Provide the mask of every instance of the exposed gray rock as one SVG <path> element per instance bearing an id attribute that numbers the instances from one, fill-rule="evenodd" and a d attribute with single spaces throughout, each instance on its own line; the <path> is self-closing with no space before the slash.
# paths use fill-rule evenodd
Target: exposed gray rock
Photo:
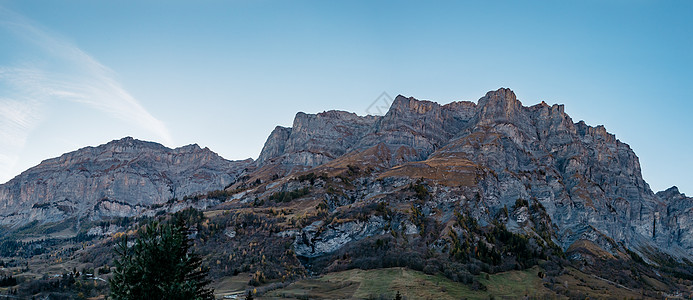
<path id="1" fill-rule="evenodd" d="M 95 226 L 91 228 L 87 231 L 87 235 L 106 236 L 111 236 L 117 233 L 118 232 L 122 232 L 123 228 L 114 224 L 110 224 L 108 227 L 96 226 Z"/>
<path id="2" fill-rule="evenodd" d="M 230 228 L 226 228 L 224 231 L 224 235 L 225 235 L 229 238 L 233 238 L 235 237 L 237 233 L 234 229 Z"/>
<path id="3" fill-rule="evenodd" d="M 140 141 L 128 137 L 96 147 L 88 147 L 48 160 L 24 172 L 0 187 L 0 224 L 17 226 L 36 220 L 47 222 L 52 221 L 59 221 L 72 217 L 85 217 L 98 218 L 112 216 L 131 216 L 139 214 L 150 205 L 163 203 L 173 198 L 180 198 L 213 190 L 221 189 L 233 182 L 246 167 L 252 164 L 252 160 L 238 161 L 228 161 L 208 149 L 193 145 L 170 149 L 156 143 Z"/>
<path id="4" fill-rule="evenodd" d="M 679 191 L 677 187 L 672 187 L 665 191 L 659 192 L 655 195 L 665 204 L 665 209 L 660 209 L 656 215 L 655 234 L 655 239 L 661 244 L 675 244 L 682 245 L 687 253 L 693 253 L 693 198 L 687 196 Z"/>
<path id="5" fill-rule="evenodd" d="M 476 104 L 469 102 L 455 102 L 442 106 L 434 102 L 418 100 L 401 96 L 396 97 L 388 113 L 383 116 L 358 116 L 354 114 L 340 111 L 329 111 L 317 114 L 298 113 L 295 118 L 293 128 L 276 127 L 265 144 L 258 160 L 258 165 L 262 166 L 270 161 L 279 161 L 286 165 L 316 166 L 330 161 L 349 152 L 362 150 L 382 144 L 389 148 L 391 157 L 392 165 L 408 161 L 422 160 L 435 150 L 443 145 L 474 117 Z"/>
<path id="6" fill-rule="evenodd" d="M 281 170 L 305 170 L 348 157 L 350 162 L 371 162 L 373 157 L 380 159 L 382 170 L 394 170 L 408 163 L 435 160 L 436 166 L 424 166 L 432 173 L 430 197 L 421 210 L 445 223 L 452 218 L 453 211 L 439 208 L 461 203 L 482 226 L 500 218 L 514 231 L 532 231 L 533 214 L 526 208 L 518 208 L 509 215 L 500 215 L 520 199 L 543 205 L 555 229 L 555 241 L 565 249 L 578 240 L 588 240 L 614 254 L 622 246 L 636 250 L 654 248 L 678 256 L 693 256 L 693 201 L 674 188 L 654 194 L 642 177 L 638 158 L 630 147 L 608 132 L 604 126 L 590 126 L 581 121 L 576 123 L 565 113 L 563 105 L 539 104 L 525 107 L 511 90 L 502 88 L 488 93 L 477 102 L 455 102 L 444 105 L 398 95 L 385 116 L 358 116 L 349 112 L 331 111 L 315 114 L 298 113 L 291 128 L 276 127 L 265 144 L 257 161 L 227 161 L 208 150 L 193 145 L 175 149 L 127 138 L 94 148 L 88 147 L 44 162 L 0 187 L 0 224 L 24 224 L 32 220 L 57 221 L 76 216 L 88 216 L 95 218 L 153 213 L 148 207 L 171 199 L 221 188 L 234 181 L 245 168 L 256 167 L 267 174 L 282 175 Z M 350 242 L 383 232 L 383 220 L 371 218 L 366 222 L 348 222 L 332 226 L 316 222 L 298 232 L 285 232 L 281 236 L 295 236 L 294 249 L 299 256 L 313 257 L 333 252 Z M 326 196 L 331 209 L 358 201 L 377 201 L 420 178 L 415 167 L 385 178 L 360 177 L 351 181 L 355 188 L 342 195 Z M 243 202 L 253 201 L 257 197 L 266 198 L 274 192 L 295 190 L 308 184 L 280 177 L 270 184 L 252 188 L 234 195 L 233 199 Z M 414 234 L 418 229 L 412 224 L 404 224 L 406 233 Z M 469 180 L 451 180 L 444 176 L 469 176 Z M 209 201 L 203 207 L 216 204 Z"/>
<path id="7" fill-rule="evenodd" d="M 317 114 L 308 114 L 300 112 L 296 114 L 292 128 L 277 127 L 269 137 L 257 161 L 258 165 L 265 165 L 268 161 L 280 159 L 283 164 L 293 165 L 316 166 L 327 162 L 346 153 L 370 129 L 377 119 L 374 115 L 362 117 L 355 114 L 341 111 L 328 111 Z"/>
<path id="8" fill-rule="evenodd" d="M 489 220 L 503 207 L 510 207 L 516 199 L 540 201 L 559 229 L 560 243 L 565 249 L 578 239 L 589 239 L 609 251 L 616 242 L 636 249 L 646 246 L 654 246 L 675 255 L 692 255 L 692 244 L 683 233 L 690 229 L 679 219 L 686 219 L 686 202 L 674 191 L 656 197 L 642 178 L 638 158 L 628 145 L 618 140 L 602 126 L 590 127 L 583 122 L 573 123 L 561 104 L 550 106 L 543 103 L 530 107 L 524 107 L 510 90 L 500 89 L 480 99 L 473 122 L 443 148 L 430 156 L 455 153 L 489 169 L 477 185 L 490 212 Z M 519 215 L 515 221 L 519 223 L 525 216 Z M 676 201 L 663 201 L 665 195 Z M 673 203 L 679 203 L 678 208 L 673 208 Z"/>
<path id="9" fill-rule="evenodd" d="M 370 236 L 384 234 L 384 228 L 387 222 L 378 216 L 371 216 L 368 221 L 362 222 L 357 220 L 343 223 L 336 225 L 324 225 L 322 221 L 317 221 L 302 229 L 301 233 L 296 235 L 294 243 L 294 251 L 298 256 L 309 257 L 316 257 L 331 253 L 339 249 L 348 243 L 362 239 Z"/>
<path id="10" fill-rule="evenodd" d="M 693 211 L 690 199 L 672 189 L 655 195 L 643 179 L 638 158 L 628 145 L 620 141 L 603 126 L 590 126 L 581 121 L 576 123 L 565 113 L 563 105 L 549 105 L 543 102 L 529 107 L 523 106 L 511 90 L 502 88 L 488 93 L 475 104 L 470 102 L 455 102 L 445 105 L 398 96 L 385 116 L 379 117 L 361 117 L 342 112 L 331 112 L 314 115 L 298 113 L 292 129 L 281 129 L 281 133 L 272 134 L 261 154 L 263 164 L 274 158 L 286 165 L 317 166 L 346 154 L 353 154 L 379 144 L 389 149 L 389 165 L 394 166 L 402 163 L 437 158 L 467 159 L 478 166 L 475 185 L 470 187 L 481 195 L 471 213 L 483 223 L 489 223 L 502 208 L 512 206 L 517 198 L 542 203 L 558 230 L 559 242 L 565 250 L 577 239 L 587 239 L 611 251 L 614 245 L 624 245 L 635 250 L 646 247 L 655 247 L 671 254 L 693 256 Z M 527 215 L 521 213 L 512 218 L 512 228 L 521 229 Z M 367 198 L 387 193 L 375 185 L 376 189 L 362 194 Z M 432 196 L 439 200 L 448 195 Z"/>
<path id="11" fill-rule="evenodd" d="M 261 152 L 255 164 L 261 165 L 265 163 L 270 159 L 275 158 L 285 153 L 286 144 L 293 129 L 284 127 L 277 126 L 272 132 L 265 143 Z"/>

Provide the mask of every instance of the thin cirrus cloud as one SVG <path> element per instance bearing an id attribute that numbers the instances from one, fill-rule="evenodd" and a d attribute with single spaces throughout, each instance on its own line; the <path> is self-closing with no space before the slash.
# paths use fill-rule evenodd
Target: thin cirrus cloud
<path id="1" fill-rule="evenodd" d="M 25 101 L 19 101 L 11 99 L 0 98 L 0 170 L 4 170 L 0 174 L 0 181 L 4 181 L 9 174 L 3 174 L 11 171 L 15 164 L 18 157 L 18 151 L 21 151 L 26 141 L 28 131 L 35 127 L 39 120 L 41 115 L 40 108 L 37 102 L 26 99 Z"/>
<path id="2" fill-rule="evenodd" d="M 30 45 L 36 55 L 19 61 L 13 61 L 11 65 L 0 66 L 0 182 L 4 182 L 16 173 L 15 169 L 30 132 L 37 127 L 48 113 L 45 106 L 56 101 L 67 101 L 80 104 L 106 113 L 117 119 L 151 133 L 165 144 L 172 144 L 172 138 L 164 123 L 153 116 L 130 94 L 121 85 L 115 78 L 114 72 L 70 42 L 44 30 L 25 17 L 0 6 L 0 27 L 18 39 Z"/>

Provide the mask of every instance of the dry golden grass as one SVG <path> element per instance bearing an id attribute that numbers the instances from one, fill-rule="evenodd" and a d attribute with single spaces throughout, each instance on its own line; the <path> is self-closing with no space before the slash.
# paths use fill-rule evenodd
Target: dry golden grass
<path id="1" fill-rule="evenodd" d="M 392 177 L 398 177 L 421 178 L 433 180 L 442 185 L 451 186 L 472 186 L 476 184 L 476 180 L 477 166 L 469 160 L 451 155 L 444 157 L 438 157 L 430 158 L 426 160 L 418 162 L 410 162 L 395 167 L 381 174 L 379 178 Z"/>
<path id="2" fill-rule="evenodd" d="M 488 299 L 491 295 L 498 299 L 520 299 L 526 295 L 544 299 L 559 299 L 560 297 L 543 286 L 541 280 L 536 274 L 541 270 L 537 267 L 522 271 L 513 271 L 490 275 L 488 280 L 483 275 L 478 278 L 488 287 L 488 291 L 473 291 L 466 285 L 452 281 L 440 275 L 429 275 L 416 271 L 404 268 L 393 268 L 370 270 L 355 269 L 327 274 L 318 278 L 298 281 L 284 288 L 270 292 L 259 299 L 365 299 L 382 296 L 393 299 L 397 290 L 408 299 Z"/>
<path id="3" fill-rule="evenodd" d="M 593 275 L 586 274 L 576 269 L 570 267 L 566 269 L 566 273 L 558 277 L 556 281 L 558 284 L 562 284 L 568 289 L 573 292 L 579 292 L 592 299 L 641 299 L 642 295 L 639 291 L 629 289 L 612 282 L 607 279 L 597 277 Z"/>
<path id="4" fill-rule="evenodd" d="M 241 273 L 235 276 L 223 278 L 222 280 L 212 283 L 210 287 L 214 288 L 214 293 L 216 297 L 221 297 L 235 294 L 244 293 L 252 276 L 248 273 Z"/>
<path id="5" fill-rule="evenodd" d="M 332 177 L 340 175 L 347 171 L 350 166 L 357 167 L 361 170 L 366 170 L 369 168 L 386 168 L 391 158 L 391 152 L 388 147 L 382 143 L 367 149 L 359 151 L 352 151 L 334 160 L 310 170 L 311 172 L 315 172 L 317 174 L 326 174 Z"/>
<path id="6" fill-rule="evenodd" d="M 616 257 L 611 254 L 592 242 L 588 240 L 578 240 L 571 245 L 566 252 L 585 251 L 596 258 L 607 260 L 616 259 Z"/>

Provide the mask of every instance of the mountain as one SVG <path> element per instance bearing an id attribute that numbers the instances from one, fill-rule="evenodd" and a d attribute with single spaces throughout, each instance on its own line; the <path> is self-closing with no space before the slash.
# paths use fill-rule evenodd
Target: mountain
<path id="1" fill-rule="evenodd" d="M 171 199 L 222 189 L 234 181 L 245 167 L 252 164 L 252 160 L 238 161 L 227 161 L 207 148 L 202 149 L 195 144 L 174 149 L 170 149 L 159 144 L 126 137 L 95 147 L 86 147 L 40 163 L 0 186 L 0 224 L 19 226 L 35 220 L 42 222 L 55 222 L 72 218 L 79 219 L 85 217 L 96 219 L 112 216 L 135 216 L 152 205 L 165 203 Z"/>
<path id="2" fill-rule="evenodd" d="M 268 139 L 257 162 L 258 166 L 279 165 L 288 170 L 339 166 L 340 161 L 347 160 L 352 164 L 380 169 L 381 177 L 403 177 L 411 180 L 423 178 L 441 190 L 432 198 L 450 198 L 450 189 L 461 193 L 457 200 L 474 207 L 469 211 L 483 223 L 492 223 L 500 211 L 512 207 L 518 199 L 541 203 L 557 228 L 555 241 L 566 250 L 576 241 L 587 239 L 612 253 L 621 248 L 644 249 L 652 247 L 676 256 L 693 256 L 693 229 L 691 200 L 675 190 L 654 194 L 642 177 L 638 158 L 630 147 L 611 134 L 602 126 L 590 126 L 581 121 L 576 123 L 566 114 L 562 105 L 550 106 L 543 102 L 529 107 L 523 106 L 511 90 L 502 88 L 488 93 L 477 102 L 455 102 L 445 105 L 398 95 L 386 115 L 361 117 L 347 112 L 330 111 L 313 115 L 298 112 L 292 128 L 277 127 Z M 510 217 L 506 225 L 515 230 L 531 230 L 532 225 Z M 381 195 L 367 195 L 358 201 L 375 201 Z"/>
<path id="3" fill-rule="evenodd" d="M 9 257 L 16 273 L 38 280 L 39 269 L 61 270 L 74 265 L 108 270 L 112 246 L 120 235 L 136 235 L 142 224 L 181 216 L 190 223 L 196 251 L 201 254 L 221 297 L 256 292 L 269 298 L 362 298 L 368 296 L 355 281 L 367 281 L 367 274 L 410 274 L 411 278 L 445 277 L 454 294 L 441 290 L 441 299 L 490 298 L 510 285 L 520 285 L 520 290 L 502 297 L 520 298 L 532 289 L 535 298 L 683 298 L 693 296 L 693 200 L 674 187 L 655 194 L 643 179 L 639 161 L 633 150 L 603 127 L 573 121 L 561 105 L 523 105 L 512 90 L 501 87 L 474 102 L 464 101 L 443 104 L 397 95 L 385 116 L 361 116 L 345 111 L 328 111 L 316 114 L 298 112 L 291 127 L 275 127 L 256 161 L 227 161 L 210 151 L 193 145 L 175 149 L 127 138 L 96 147 L 89 147 L 43 162 L 0 187 L 0 224 L 13 229 L 0 238 L 0 258 Z M 48 293 L 26 281 L 23 295 L 32 296 Z M 323 274 L 341 283 L 322 281 L 311 276 Z M 97 292 L 69 289 L 70 293 L 97 296 Z M 424 283 L 410 290 L 430 290 L 432 285 Z M 314 293 L 296 294 L 301 287 Z M 346 273 L 359 278 L 343 278 Z"/>

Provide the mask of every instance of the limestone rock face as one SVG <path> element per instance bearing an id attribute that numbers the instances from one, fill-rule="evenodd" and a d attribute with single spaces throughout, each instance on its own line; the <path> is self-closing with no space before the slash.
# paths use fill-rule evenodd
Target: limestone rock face
<path id="1" fill-rule="evenodd" d="M 523 106 L 514 93 L 509 89 L 502 88 L 498 90 L 489 92 L 477 102 L 479 107 L 477 111 L 476 121 L 479 123 L 476 125 L 486 125 L 496 123 L 508 123 L 517 121 L 521 119 L 526 119 L 526 116 L 522 114 L 522 110 Z"/>
<path id="2" fill-rule="evenodd" d="M 347 222 L 336 226 L 324 226 L 323 221 L 318 221 L 302 229 L 301 233 L 295 236 L 294 249 L 297 255 L 304 257 L 318 257 L 336 251 L 348 243 L 372 236 L 386 233 L 383 229 L 387 223 L 380 217 L 372 217 L 366 222 L 356 221 Z"/>
<path id="3" fill-rule="evenodd" d="M 355 114 L 338 111 L 328 111 L 315 115 L 302 113 L 298 113 L 295 118 L 290 137 L 287 141 L 285 149 L 286 160 L 294 164 L 299 164 L 309 166 L 316 166 L 329 161 L 346 153 L 349 149 L 369 128 L 375 122 L 375 117 L 360 117 Z"/>
<path id="4" fill-rule="evenodd" d="M 361 151 L 382 144 L 388 147 L 393 162 L 398 163 L 424 159 L 431 153 L 443 145 L 459 131 L 474 116 L 476 104 L 469 102 L 456 102 L 442 106 L 434 102 L 417 100 L 399 95 L 396 98 L 386 116 L 358 116 L 352 113 L 331 111 L 315 114 L 298 113 L 291 129 L 277 127 L 269 137 L 258 159 L 258 165 L 262 166 L 271 161 L 280 161 L 286 165 L 299 165 L 312 167 L 323 164 L 352 151 Z"/>
<path id="5" fill-rule="evenodd" d="M 287 142 L 293 129 L 284 127 L 278 126 L 277 125 L 268 138 L 255 164 L 263 164 L 267 162 L 271 159 L 279 156 L 283 154 L 285 150 Z"/>
<path id="6" fill-rule="evenodd" d="M 367 147 L 383 143 L 389 147 L 394 156 L 392 162 L 399 163 L 426 159 L 432 152 L 441 147 L 461 129 L 471 119 L 474 107 L 474 103 L 453 103 L 443 106 L 434 102 L 417 100 L 413 98 L 406 98 L 402 96 L 397 96 L 388 113 L 379 120 L 369 134 L 360 141 L 358 147 Z"/>
<path id="7" fill-rule="evenodd" d="M 587 239 L 609 251 L 624 245 L 635 250 L 655 247 L 671 254 L 693 256 L 693 213 L 691 199 L 672 190 L 654 194 L 642 177 L 638 158 L 628 145 L 620 141 L 603 126 L 590 126 L 581 121 L 576 123 L 565 113 L 563 105 L 549 105 L 543 102 L 529 107 L 523 105 L 511 89 L 502 88 L 488 93 L 477 102 L 455 102 L 445 105 L 398 95 L 386 115 L 361 117 L 349 113 L 332 111 L 315 115 L 298 113 L 292 128 L 276 129 L 269 138 L 258 161 L 259 165 L 277 162 L 286 165 L 313 167 L 346 157 L 353 161 L 367 161 L 366 155 L 389 155 L 388 163 L 391 168 L 385 175 L 432 179 L 446 177 L 433 182 L 464 184 L 480 196 L 472 214 L 490 223 L 504 208 L 510 208 L 518 199 L 542 203 L 557 230 L 558 242 L 565 250 L 576 240 Z M 417 171 L 417 166 L 425 166 L 425 174 Z M 453 176 L 463 176 L 456 181 Z"/>
<path id="8" fill-rule="evenodd" d="M 655 229 L 654 234 L 657 241 L 662 244 L 675 244 L 682 245 L 688 253 L 693 253 L 693 198 L 688 197 L 684 194 L 679 192 L 678 188 L 674 186 L 664 191 L 656 193 L 656 196 L 666 205 L 658 211 L 659 213 L 656 220 L 658 223 L 654 225 Z"/>
<path id="9" fill-rule="evenodd" d="M 297 113 L 291 128 L 276 127 L 267 140 L 257 161 L 227 161 L 209 150 L 193 145 L 172 149 L 156 144 L 127 138 L 96 147 L 88 147 L 44 162 L 0 186 L 0 224 L 19 225 L 35 220 L 56 221 L 85 216 L 95 219 L 112 216 L 128 216 L 153 212 L 149 206 L 185 196 L 223 188 L 243 176 L 235 185 L 249 187 L 246 180 L 258 186 L 234 195 L 229 201 L 250 202 L 277 192 L 295 190 L 301 183 L 283 175 L 314 170 L 316 174 L 350 172 L 349 191 L 333 194 L 310 195 L 330 200 L 331 210 L 358 202 L 378 202 L 420 180 L 428 186 L 430 195 L 422 206 L 422 213 L 435 216 L 441 224 L 446 224 L 454 214 L 450 207 L 462 208 L 482 225 L 500 220 L 514 231 L 534 231 L 538 221 L 549 231 L 555 243 L 566 249 L 578 241 L 587 241 L 613 253 L 628 248 L 636 252 L 654 249 L 677 256 L 693 257 L 693 199 L 673 188 L 654 194 L 642 177 L 639 160 L 632 149 L 601 126 L 591 126 L 582 121 L 575 122 L 565 113 L 563 105 L 538 104 L 525 107 L 512 90 L 502 88 L 488 93 L 475 103 L 462 101 L 444 105 L 398 95 L 385 116 L 359 116 L 350 112 L 330 111 L 317 114 Z M 306 257 L 315 257 L 336 251 L 348 243 L 383 233 L 386 227 L 378 218 L 334 226 L 318 223 L 292 231 L 296 253 Z M 406 232 L 417 232 L 413 226 L 406 226 Z M 516 207 L 515 203 L 525 203 L 528 208 Z"/>
<path id="10" fill-rule="evenodd" d="M 373 125 L 378 117 L 370 116 L 362 117 L 355 114 L 341 111 L 329 111 L 317 114 L 308 114 L 300 112 L 296 114 L 292 128 L 277 127 L 269 137 L 256 163 L 261 166 L 271 161 L 280 161 L 284 164 L 291 165 L 316 166 L 327 162 L 348 152 Z"/>
<path id="11" fill-rule="evenodd" d="M 442 152 L 453 152 L 483 167 L 486 175 L 480 177 L 477 185 L 488 210 L 492 212 L 511 206 L 518 199 L 537 201 L 545 207 L 553 222 L 558 227 L 559 243 L 566 249 L 575 241 L 586 237 L 607 250 L 620 243 L 636 249 L 646 246 L 655 246 L 677 256 L 683 254 L 690 255 L 693 244 L 677 235 L 689 227 L 682 226 L 678 220 L 685 217 L 685 208 L 673 209 L 672 204 L 677 200 L 666 201 L 654 195 L 642 177 L 638 158 L 628 145 L 618 140 L 602 126 L 592 127 L 582 122 L 574 123 L 561 105 L 548 106 L 544 103 L 529 107 L 522 106 L 512 91 L 502 89 L 489 93 L 479 100 L 477 113 L 471 125 L 432 156 L 438 155 Z M 674 191 L 665 195 L 672 199 L 682 199 Z"/>
<path id="12" fill-rule="evenodd" d="M 228 161 L 206 148 L 202 149 L 195 144 L 174 149 L 170 149 L 156 143 L 140 141 L 132 138 L 125 138 L 96 147 L 88 147 L 47 160 L 21 174 L 0 187 L 0 224 L 19 225 L 35 220 L 46 221 L 59 221 L 73 217 L 129 216 L 136 215 L 149 205 L 162 203 L 171 199 L 221 189 L 234 181 L 247 165 L 252 164 L 252 160 L 238 161 Z"/>

